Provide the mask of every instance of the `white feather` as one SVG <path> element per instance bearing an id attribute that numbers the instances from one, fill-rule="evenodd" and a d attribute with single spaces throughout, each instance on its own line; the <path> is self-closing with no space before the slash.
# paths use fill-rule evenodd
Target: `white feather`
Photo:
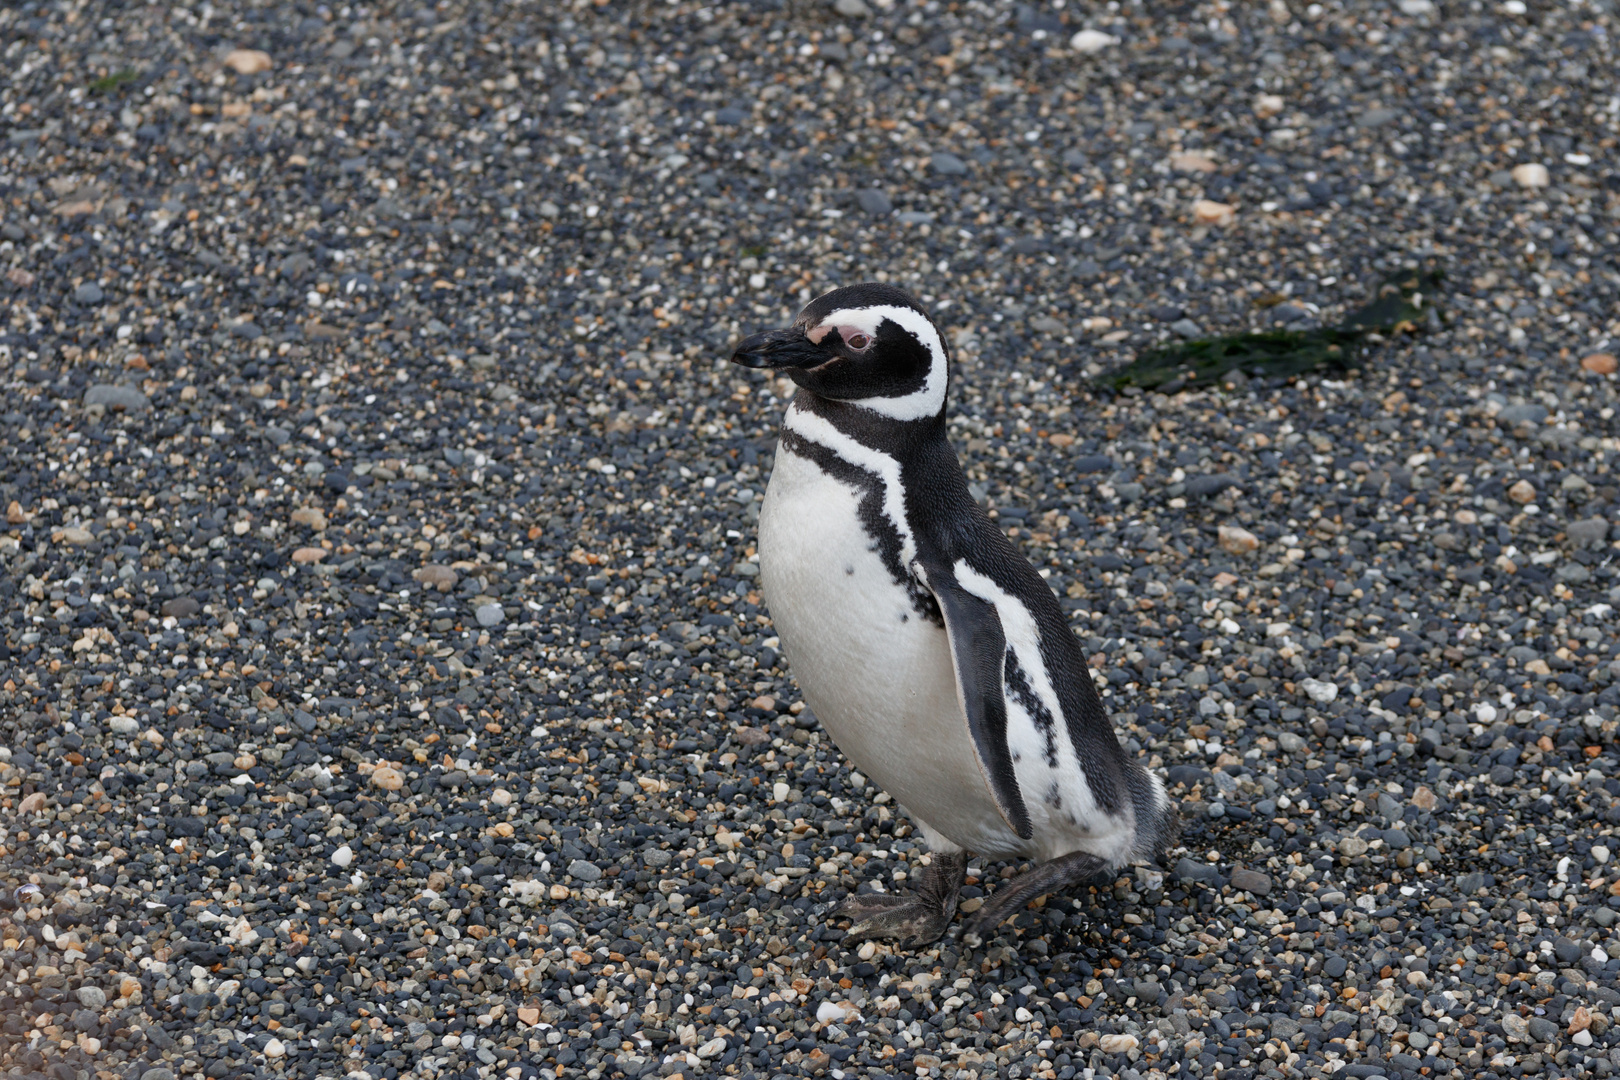
<path id="1" fill-rule="evenodd" d="M 794 404 L 787 411 L 783 427 L 810 441 L 822 445 L 847 462 L 868 472 L 878 479 L 882 489 L 881 508 L 901 537 L 901 566 L 909 566 L 916 553 L 915 539 L 906 512 L 900 465 L 896 458 L 869 447 L 843 432 L 824 418 Z"/>

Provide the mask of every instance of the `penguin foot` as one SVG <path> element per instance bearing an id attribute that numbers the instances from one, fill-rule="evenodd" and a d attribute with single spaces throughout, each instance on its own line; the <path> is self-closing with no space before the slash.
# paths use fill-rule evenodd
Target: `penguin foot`
<path id="1" fill-rule="evenodd" d="M 943 937 L 955 913 L 967 863 L 966 853 L 935 853 L 924 872 L 918 890 L 908 895 L 870 894 L 850 896 L 833 910 L 830 918 L 851 918 L 852 924 L 844 940 L 847 945 L 869 939 L 895 939 L 908 948 L 920 948 L 931 944 Z"/>
<path id="2" fill-rule="evenodd" d="M 1109 865 L 1107 861 L 1091 853 L 1080 851 L 1057 857 L 1037 865 L 1015 878 L 995 893 L 965 925 L 961 941 L 974 949 L 1006 919 L 1038 897 L 1087 880 L 1106 870 Z"/>

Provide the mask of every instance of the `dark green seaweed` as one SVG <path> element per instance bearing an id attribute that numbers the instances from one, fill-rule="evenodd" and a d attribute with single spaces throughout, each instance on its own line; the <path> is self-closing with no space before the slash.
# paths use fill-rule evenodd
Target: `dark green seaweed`
<path id="1" fill-rule="evenodd" d="M 1418 331 L 1436 310 L 1435 295 L 1444 274 L 1436 269 L 1407 268 L 1384 279 L 1373 298 L 1336 326 L 1302 331 L 1280 330 L 1197 339 L 1147 351 L 1122 368 L 1097 380 L 1116 391 L 1132 386 L 1171 392 L 1189 387 L 1214 384 L 1233 371 L 1259 377 L 1285 377 L 1320 371 L 1350 371 L 1358 367 L 1369 336 Z"/>

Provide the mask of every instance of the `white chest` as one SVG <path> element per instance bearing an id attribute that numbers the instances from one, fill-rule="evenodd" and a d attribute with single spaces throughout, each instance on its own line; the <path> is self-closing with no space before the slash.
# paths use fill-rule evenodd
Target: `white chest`
<path id="1" fill-rule="evenodd" d="M 958 697 L 945 630 L 916 611 L 906 588 L 895 580 L 861 519 L 862 487 L 832 478 L 812 462 L 784 449 L 779 454 L 760 517 L 761 578 L 771 615 L 805 699 L 850 761 L 933 829 L 958 844 L 988 850 L 993 832 L 1000 841 L 1016 840 L 1000 821 L 977 764 Z"/>

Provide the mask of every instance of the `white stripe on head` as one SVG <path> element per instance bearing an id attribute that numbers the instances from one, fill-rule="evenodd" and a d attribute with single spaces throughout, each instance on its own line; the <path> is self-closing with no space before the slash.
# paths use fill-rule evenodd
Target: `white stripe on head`
<path id="1" fill-rule="evenodd" d="M 901 541 L 900 565 L 907 568 L 916 557 L 916 542 L 906 514 L 900 463 L 896 458 L 867 446 L 840 430 L 823 417 L 792 404 L 784 417 L 784 427 L 805 439 L 826 448 L 848 463 L 876 476 L 882 488 L 881 509 L 896 529 Z"/>
<path id="2" fill-rule="evenodd" d="M 896 420 L 917 420 L 935 416 L 944 408 L 948 373 L 947 353 L 937 329 L 927 317 L 913 308 L 893 305 L 875 305 L 834 311 L 809 331 L 812 341 L 818 341 L 817 332 L 825 333 L 825 328 L 840 326 L 856 327 L 875 337 L 882 322 L 886 320 L 894 323 L 913 336 L 930 354 L 930 366 L 922 388 L 900 397 L 875 397 L 862 399 L 851 403 Z"/>

